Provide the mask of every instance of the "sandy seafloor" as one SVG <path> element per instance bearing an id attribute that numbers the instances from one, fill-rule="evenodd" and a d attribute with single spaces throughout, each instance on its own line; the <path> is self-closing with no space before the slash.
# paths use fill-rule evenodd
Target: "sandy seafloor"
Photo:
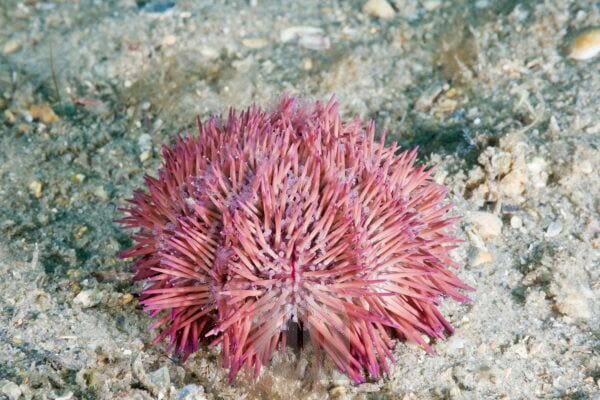
<path id="1" fill-rule="evenodd" d="M 584 62 L 567 59 L 565 48 L 577 31 L 600 24 L 600 6 L 597 1 L 478 1 L 392 0 L 394 15 L 388 20 L 364 13 L 362 1 L 180 1 L 170 2 L 2 0 L 0 8 L 0 399 L 497 399 L 600 399 L 600 56 Z M 131 242 L 114 222 L 124 201 L 160 163 L 160 147 L 193 125 L 194 117 L 225 112 L 229 106 L 272 105 L 283 91 L 310 99 L 326 99 L 336 92 L 344 115 L 373 119 L 403 146 L 420 145 L 422 162 L 438 165 L 436 179 L 449 187 L 456 214 L 465 217 L 457 229 L 465 242 L 453 255 L 462 266 L 458 276 L 477 289 L 468 305 L 445 300 L 442 309 L 457 331 L 448 341 L 435 343 L 436 356 L 429 356 L 413 344 L 399 343 L 395 351 L 398 361 L 384 379 L 356 386 L 328 364 L 318 368 L 310 349 L 277 354 L 255 383 L 241 375 L 231 386 L 218 362 L 218 350 L 202 350 L 183 364 L 169 357 L 164 344 L 153 346 L 148 318 L 136 302 L 141 285 L 130 283 L 129 263 L 115 256 Z"/>

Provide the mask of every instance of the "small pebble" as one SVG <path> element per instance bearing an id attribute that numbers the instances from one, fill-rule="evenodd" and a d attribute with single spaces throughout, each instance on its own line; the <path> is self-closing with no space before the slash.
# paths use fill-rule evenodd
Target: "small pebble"
<path id="1" fill-rule="evenodd" d="M 40 181 L 36 180 L 34 180 L 28 185 L 31 194 L 38 199 L 42 197 L 43 191 L 43 185 Z"/>
<path id="2" fill-rule="evenodd" d="M 478 234 L 485 238 L 490 239 L 495 237 L 501 234 L 502 226 L 502 222 L 500 218 L 495 215 L 491 213 L 479 211 L 468 212 L 466 219 L 465 218 L 466 222 L 472 224 L 475 228 Z"/>
<path id="3" fill-rule="evenodd" d="M 52 108 L 50 107 L 48 103 L 43 103 L 36 105 L 32 105 L 29 110 L 32 118 L 39 120 L 45 124 L 48 125 L 59 121 L 60 119 L 54 112 Z"/>
<path id="4" fill-rule="evenodd" d="M 13 53 L 17 51 L 21 48 L 21 44 L 20 41 L 14 40 L 15 39 L 7 41 L 3 47 L 3 54 L 7 55 Z"/>
<path id="5" fill-rule="evenodd" d="M 5 381 L 5 382 L 0 389 L 0 393 L 1 393 L 9 399 L 12 400 L 16 400 L 20 398 L 22 394 L 22 392 L 20 388 L 16 383 L 9 381 Z"/>
<path id="6" fill-rule="evenodd" d="M 549 225 L 546 230 L 545 234 L 546 238 L 552 238 L 557 236 L 561 233 L 562 229 L 562 223 L 559 221 L 554 221 L 549 224 Z"/>
<path id="7" fill-rule="evenodd" d="M 164 46 L 173 46 L 177 41 L 177 40 L 176 36 L 172 35 L 167 35 L 162 39 L 161 44 Z"/>
<path id="8" fill-rule="evenodd" d="M 97 305 L 102 301 L 103 295 L 100 291 L 93 289 L 82 290 L 73 300 L 73 303 L 78 305 L 82 308 L 89 308 L 93 307 Z"/>
<path id="9" fill-rule="evenodd" d="M 329 390 L 330 397 L 333 399 L 343 399 L 346 395 L 347 389 L 343 386 L 336 386 Z"/>
<path id="10" fill-rule="evenodd" d="M 92 193 L 101 200 L 106 201 L 109 199 L 108 194 L 104 188 L 105 187 L 99 186 L 98 186 L 93 189 Z"/>
<path id="11" fill-rule="evenodd" d="M 587 298 L 582 292 L 582 291 L 571 288 L 564 291 L 566 295 L 558 299 L 556 303 L 557 310 L 562 314 L 572 318 L 586 320 L 592 318 L 593 314 Z"/>
<path id="12" fill-rule="evenodd" d="M 522 220 L 521 218 L 517 216 L 513 216 L 510 221 L 511 227 L 515 229 L 518 229 L 522 227 Z"/>
<path id="13" fill-rule="evenodd" d="M 16 121 L 16 117 L 13 112 L 9 110 L 5 110 L 3 114 L 6 121 L 7 122 L 10 124 L 12 124 Z"/>
<path id="14" fill-rule="evenodd" d="M 76 183 L 83 183 L 86 177 L 84 174 L 78 173 L 74 175 L 73 174 L 72 180 Z"/>
<path id="15" fill-rule="evenodd" d="M 74 238 L 77 240 L 81 240 L 88 231 L 88 227 L 85 225 L 80 225 L 76 230 L 74 234 Z"/>
<path id="16" fill-rule="evenodd" d="M 426 11 L 430 12 L 435 10 L 441 6 L 442 4 L 440 0 L 427 0 L 423 2 L 423 6 Z"/>
<path id="17" fill-rule="evenodd" d="M 203 387 L 198 385 L 192 384 L 188 384 L 182 388 L 177 395 L 177 400 L 206 400 L 206 398 Z"/>
<path id="18" fill-rule="evenodd" d="M 318 27 L 306 26 L 291 26 L 281 31 L 280 36 L 280 41 L 284 43 L 289 42 L 293 40 L 301 38 L 303 36 L 317 36 L 323 34 L 324 30 Z"/>
<path id="19" fill-rule="evenodd" d="M 175 2 L 171 1 L 152 0 L 147 3 L 143 2 L 142 10 L 149 13 L 161 13 L 166 11 L 175 6 Z"/>
<path id="20" fill-rule="evenodd" d="M 156 370 L 147 374 L 149 380 L 151 384 L 155 386 L 157 391 L 156 395 L 160 398 L 164 398 L 168 392 L 170 387 L 171 381 L 169 372 L 168 367 L 164 366 Z"/>
<path id="21" fill-rule="evenodd" d="M 139 158 L 141 162 L 145 162 L 147 160 L 151 158 L 152 154 L 151 150 L 145 150 L 147 151 L 143 151 L 140 155 Z"/>
<path id="22" fill-rule="evenodd" d="M 327 50 L 330 46 L 330 41 L 328 37 L 319 35 L 307 35 L 299 37 L 298 44 L 302 47 L 312 50 Z"/>
<path id="23" fill-rule="evenodd" d="M 120 301 L 122 305 L 125 305 L 129 303 L 133 300 L 134 296 L 130 293 L 126 293 L 122 295 Z"/>
<path id="24" fill-rule="evenodd" d="M 365 13 L 378 18 L 385 19 L 389 19 L 394 17 L 395 13 L 394 9 L 391 6 L 386 0 L 368 0 L 364 5 L 362 9 Z"/>
<path id="25" fill-rule="evenodd" d="M 492 262 L 494 259 L 493 255 L 489 251 L 483 250 L 479 250 L 473 258 L 472 264 L 473 266 L 477 266 L 488 263 Z"/>
<path id="26" fill-rule="evenodd" d="M 266 39 L 262 38 L 244 38 L 246 39 L 242 39 L 242 45 L 248 48 L 255 49 L 259 49 L 263 48 L 267 46 L 269 42 Z"/>
<path id="27" fill-rule="evenodd" d="M 312 69 L 313 67 L 313 63 L 312 59 L 307 57 L 302 60 L 302 68 L 307 71 Z"/>
<path id="28" fill-rule="evenodd" d="M 582 61 L 591 59 L 600 53 L 600 27 L 595 27 L 597 28 L 588 29 L 577 35 L 569 45 L 568 53 L 568 57 L 573 59 Z"/>

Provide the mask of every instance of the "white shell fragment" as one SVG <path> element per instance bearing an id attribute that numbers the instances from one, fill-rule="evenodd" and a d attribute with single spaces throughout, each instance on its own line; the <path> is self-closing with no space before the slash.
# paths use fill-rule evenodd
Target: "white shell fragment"
<path id="1" fill-rule="evenodd" d="M 588 60 L 594 57 L 600 53 L 600 28 L 593 28 L 584 31 L 576 36 L 570 44 L 568 50 L 568 57 L 577 60 Z"/>

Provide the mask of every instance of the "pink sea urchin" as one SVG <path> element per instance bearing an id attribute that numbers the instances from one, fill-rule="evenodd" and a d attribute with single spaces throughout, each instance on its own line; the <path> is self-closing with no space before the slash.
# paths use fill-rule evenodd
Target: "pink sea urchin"
<path id="1" fill-rule="evenodd" d="M 428 351 L 432 349 L 422 337 L 442 338 L 453 329 L 436 308 L 442 295 L 461 301 L 467 300 L 457 289 L 470 289 L 446 268 L 455 265 L 448 253 L 459 241 L 448 231 L 454 220 L 446 215 L 451 206 L 443 203 L 447 189 L 431 180 L 431 170 L 415 165 L 416 150 L 398 153 L 397 145 L 385 146 L 383 137 L 376 142 L 374 123 L 341 122 L 336 101 L 301 105 L 294 98 L 284 97 L 271 113 L 255 107 L 239 113 L 232 110 L 226 119 L 211 118 L 203 125 L 198 121 L 199 135 L 178 139 L 172 147 L 163 147 L 164 161 L 157 178 L 146 176 L 147 192 L 136 191 L 121 221 L 127 227 L 138 228 L 133 245 L 122 257 L 135 257 L 136 278 L 146 281 L 139 303 L 156 318 L 153 326 L 161 331 L 156 341 L 169 337 L 172 348 L 186 357 L 203 341 L 222 345 L 222 359 L 232 381 L 241 367 L 258 372 L 267 363 L 278 346 L 285 347 L 287 326 L 294 321 L 306 331 L 315 349 L 324 351 L 338 368 L 357 382 L 363 382 L 368 374 L 375 379 L 387 370 L 396 338 L 417 342 Z"/>

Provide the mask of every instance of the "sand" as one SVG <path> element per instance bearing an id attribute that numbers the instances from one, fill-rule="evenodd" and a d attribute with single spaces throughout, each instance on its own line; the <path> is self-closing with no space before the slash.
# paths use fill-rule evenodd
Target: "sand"
<path id="1" fill-rule="evenodd" d="M 595 1 L 475 1 L 401 0 L 382 2 L 310 1 L 282 3 L 270 0 L 218 2 L 178 1 L 6 1 L 0 8 L 0 398 L 19 399 L 530 399 L 535 398 L 600 399 L 600 56 L 581 61 L 568 58 L 567 49 L 579 32 L 600 24 L 600 10 Z M 219 362 L 219 349 L 203 349 L 184 363 L 170 356 L 164 343 L 154 346 L 148 318 L 136 301 L 141 285 L 131 283 L 129 264 L 116 256 L 131 243 L 126 232 L 113 222 L 121 215 L 117 209 L 160 163 L 160 147 L 193 127 L 194 117 L 227 112 L 228 106 L 272 105 L 283 91 L 309 99 L 326 99 L 336 93 L 344 116 L 372 119 L 404 147 L 420 146 L 420 161 L 438 167 L 435 178 L 449 187 L 464 244 L 452 255 L 462 266 L 457 274 L 476 289 L 467 305 L 445 300 L 441 309 L 457 330 L 447 341 L 432 343 L 437 355 L 427 355 L 414 344 L 400 342 L 395 349 L 397 361 L 384 379 L 356 386 L 329 364 L 318 366 L 310 347 L 278 353 L 256 382 L 243 375 L 231 386 Z"/>

